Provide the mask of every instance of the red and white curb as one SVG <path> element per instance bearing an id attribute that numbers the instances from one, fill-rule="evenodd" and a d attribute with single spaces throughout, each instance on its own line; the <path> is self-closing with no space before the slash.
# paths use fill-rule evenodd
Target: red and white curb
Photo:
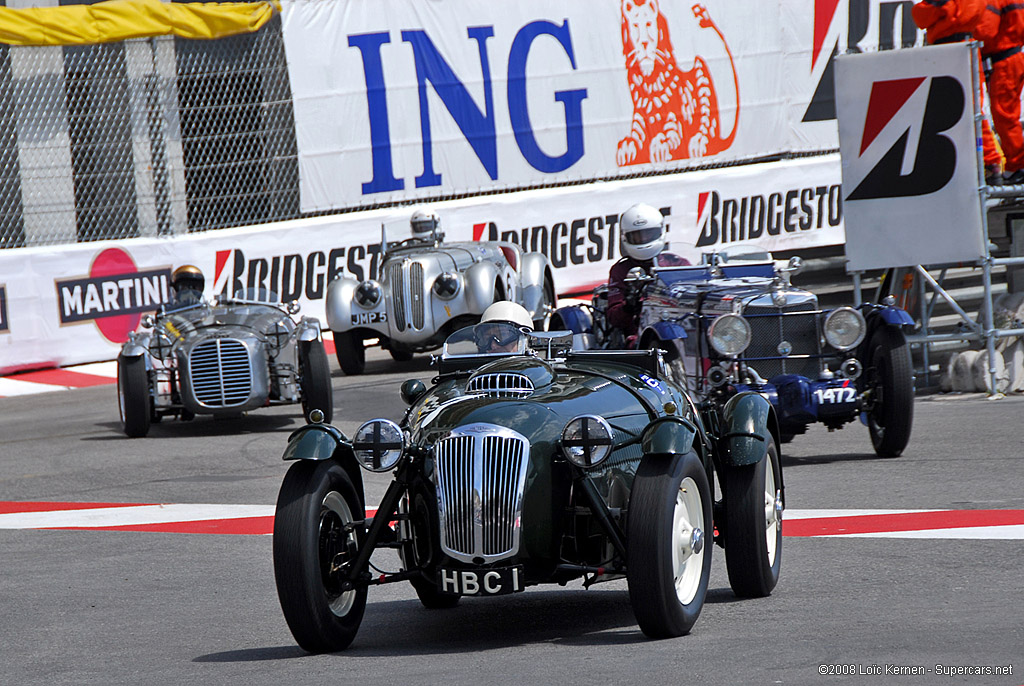
<path id="1" fill-rule="evenodd" d="M 0 398 L 76 389 L 101 385 L 116 385 L 117 375 L 117 361 L 108 361 L 65 367 L 17 373 L 7 376 L 0 376 Z M 336 353 L 331 332 L 324 332 L 324 342 L 327 355 L 331 358 Z"/>
<path id="2" fill-rule="evenodd" d="M 110 361 L 79 365 L 74 367 L 50 369 L 26 372 L 0 378 L 0 397 L 27 395 L 95 386 L 115 384 L 117 375 L 117 361 Z"/>
<path id="3" fill-rule="evenodd" d="M 98 530 L 249 535 L 270 535 L 273 529 L 274 505 L 202 504 L 144 504 L 44 502 L 0 502 L 0 529 Z M 897 538 L 1024 540 L 1024 510 L 813 510 L 787 510 L 784 515 L 783 534 L 788 537 Z M 376 510 L 368 509 L 367 514 L 371 517 Z"/>

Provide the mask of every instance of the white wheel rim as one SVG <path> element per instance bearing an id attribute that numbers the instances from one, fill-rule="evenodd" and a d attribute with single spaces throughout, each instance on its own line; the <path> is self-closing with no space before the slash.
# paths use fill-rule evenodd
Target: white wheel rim
<path id="1" fill-rule="evenodd" d="M 766 455 L 766 461 L 764 491 L 765 532 L 769 566 L 773 566 L 777 551 L 778 532 L 781 525 L 781 509 L 777 506 L 780 502 L 780 494 L 776 488 L 774 470 L 770 455 Z"/>
<path id="2" fill-rule="evenodd" d="M 329 511 L 337 515 L 343 524 L 348 524 L 354 521 L 353 515 L 344 498 L 337 491 L 331 491 L 323 499 L 320 515 L 320 526 L 323 526 L 325 516 Z M 333 614 L 339 617 L 345 617 L 351 610 L 355 602 L 356 592 L 352 589 L 335 596 L 328 595 L 328 601 L 329 607 Z M 353 539 L 355 535 L 353 531 L 349 535 L 349 540 Z"/>
<path id="3" fill-rule="evenodd" d="M 690 603 L 696 595 L 701 582 L 704 556 L 707 552 L 704 539 L 705 526 L 702 499 L 697 485 L 692 478 L 687 477 L 682 482 L 676 496 L 672 526 L 672 550 L 673 572 L 676 594 L 679 602 L 685 605 Z"/>

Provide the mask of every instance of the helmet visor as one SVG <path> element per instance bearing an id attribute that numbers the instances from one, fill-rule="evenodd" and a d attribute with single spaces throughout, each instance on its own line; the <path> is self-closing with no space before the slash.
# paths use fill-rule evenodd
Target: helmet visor
<path id="1" fill-rule="evenodd" d="M 624 233 L 623 237 L 626 242 L 633 245 L 644 245 L 656 240 L 662 236 L 662 227 L 647 228 L 629 231 Z"/>
<path id="2" fill-rule="evenodd" d="M 436 223 L 435 219 L 429 218 L 412 221 L 411 225 L 412 231 L 417 234 L 421 234 L 430 233 L 434 231 Z"/>

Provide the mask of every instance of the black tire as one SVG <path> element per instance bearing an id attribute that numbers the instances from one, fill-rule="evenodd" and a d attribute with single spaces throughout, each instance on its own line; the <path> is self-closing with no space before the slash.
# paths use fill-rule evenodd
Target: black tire
<path id="1" fill-rule="evenodd" d="M 549 314 L 554 312 L 557 306 L 557 297 L 554 290 L 554 285 L 549 279 L 545 279 L 540 310 L 543 315 L 541 318 L 534 320 L 534 331 L 545 331 L 549 330 L 550 320 Z"/>
<path id="2" fill-rule="evenodd" d="M 320 409 L 324 414 L 324 422 L 331 423 L 333 414 L 333 391 L 328 360 L 322 340 L 300 341 L 298 349 L 301 380 L 302 406 L 304 416 L 308 420 L 310 412 L 314 409 Z"/>
<path id="3" fill-rule="evenodd" d="M 630 498 L 627 532 L 627 578 L 630 600 L 640 628 L 650 638 L 676 637 L 687 634 L 701 613 L 707 591 L 711 567 L 712 497 L 706 471 L 694 451 L 684 455 L 652 455 L 644 457 L 637 472 Z M 689 536 L 679 535 L 689 527 Z M 677 592 L 677 579 L 682 588 Z"/>
<path id="4" fill-rule="evenodd" d="M 130 357 L 118 356 L 118 374 L 117 381 L 120 416 L 125 434 L 130 437 L 143 437 L 147 435 L 150 428 L 153 410 L 150 390 L 149 377 L 143 356 Z"/>
<path id="5" fill-rule="evenodd" d="M 393 360 L 400 363 L 410 362 L 413 359 L 414 355 L 411 351 L 390 349 L 389 352 Z"/>
<path id="6" fill-rule="evenodd" d="M 427 609 L 449 609 L 457 606 L 462 596 L 453 594 L 440 592 L 434 583 L 422 578 L 413 578 L 410 581 L 422 605 Z"/>
<path id="7" fill-rule="evenodd" d="M 345 534 L 344 524 L 365 519 L 363 502 L 346 471 L 333 461 L 298 461 L 288 470 L 278 497 L 273 530 L 273 554 L 275 578 L 280 602 L 287 624 L 300 647 L 311 653 L 333 652 L 346 648 L 356 636 L 365 609 L 367 590 L 365 586 L 344 592 L 338 588 L 338 575 L 329 574 L 328 566 L 333 562 L 351 560 L 365 540 L 365 531 L 360 527 Z"/>
<path id="8" fill-rule="evenodd" d="M 724 475 L 725 521 L 725 544 L 726 562 L 730 584 L 737 597 L 765 597 L 771 594 L 779 579 L 782 554 L 782 532 L 781 511 L 776 505 L 781 497 L 782 474 L 775 442 L 769 441 L 766 457 L 755 464 L 726 468 Z M 768 466 L 771 467 L 771 482 L 769 482 Z"/>
<path id="9" fill-rule="evenodd" d="M 901 330 L 887 326 L 881 326 L 873 333 L 868 349 L 868 369 L 866 375 L 873 385 L 874 399 L 872 408 L 868 413 L 867 422 L 874 450 L 879 457 L 899 457 L 908 443 L 912 431 L 914 394 L 913 381 L 913 371 L 910 348 Z"/>
<path id="10" fill-rule="evenodd" d="M 781 433 L 779 437 L 780 443 L 787 444 L 793 441 L 795 434 L 785 433 Z"/>
<path id="11" fill-rule="evenodd" d="M 352 331 L 334 332 L 334 338 L 337 359 L 339 366 L 346 375 L 362 375 L 365 369 L 365 349 L 362 338 Z"/>

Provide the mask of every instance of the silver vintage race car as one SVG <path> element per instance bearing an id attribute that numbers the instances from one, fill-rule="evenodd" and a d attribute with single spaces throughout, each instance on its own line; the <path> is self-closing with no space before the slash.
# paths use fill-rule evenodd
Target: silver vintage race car
<path id="1" fill-rule="evenodd" d="M 445 243 L 435 221 L 428 231 L 415 232 L 411 239 L 390 243 L 382 235 L 382 253 L 379 277 L 360 281 L 348 276 L 340 276 L 331 282 L 326 293 L 326 319 L 334 337 L 339 366 L 346 374 L 355 375 L 364 372 L 366 342 L 374 338 L 398 361 L 408 361 L 413 354 L 439 348 L 451 332 L 478 321 L 484 310 L 494 302 L 506 300 L 521 304 L 529 311 L 538 329 L 542 329 L 556 302 L 552 268 L 547 257 L 539 252 L 523 253 L 517 244 L 505 242 L 467 242 Z"/>
<path id="2" fill-rule="evenodd" d="M 118 358 L 118 399 L 124 431 L 130 437 L 146 436 L 152 424 L 171 414 L 188 421 L 198 414 L 231 416 L 266 405 L 302 403 L 304 414 L 316 407 L 330 417 L 334 406 L 328 362 L 317 318 L 294 319 L 299 303 L 279 304 L 275 295 L 261 290 L 180 307 L 167 305 L 155 315 L 145 315 L 140 331 L 131 333 Z"/>

